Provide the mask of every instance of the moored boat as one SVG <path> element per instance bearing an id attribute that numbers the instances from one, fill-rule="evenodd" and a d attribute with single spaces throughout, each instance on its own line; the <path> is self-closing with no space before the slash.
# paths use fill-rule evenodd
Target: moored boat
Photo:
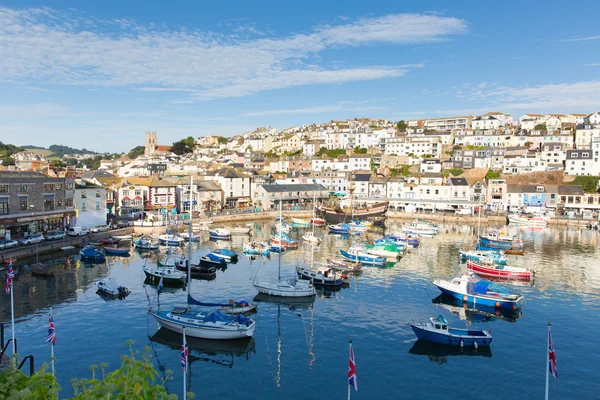
<path id="1" fill-rule="evenodd" d="M 417 248 L 420 244 L 420 236 L 416 235 L 404 233 L 398 233 L 386 235 L 383 239 L 390 242 L 397 244 L 403 244 L 409 247 L 413 248 Z M 381 242 L 374 241 L 374 244 L 381 244 Z"/>
<path id="2" fill-rule="evenodd" d="M 489 331 L 473 329 L 462 329 L 450 328 L 446 319 L 441 315 L 436 318 L 430 318 L 430 322 L 410 324 L 418 339 L 439 344 L 449 345 L 463 347 L 489 347 L 492 341 L 492 337 Z"/>
<path id="3" fill-rule="evenodd" d="M 311 268 L 298 266 L 296 269 L 299 278 L 311 281 L 313 285 L 318 286 L 337 287 L 341 287 L 343 283 L 341 275 L 336 273 L 331 267 L 319 267 L 315 269 Z"/>
<path id="4" fill-rule="evenodd" d="M 227 229 L 221 228 L 217 228 L 215 229 L 209 230 L 209 237 L 212 239 L 226 240 L 230 240 L 231 238 L 231 231 Z"/>
<path id="5" fill-rule="evenodd" d="M 159 242 L 161 245 L 174 246 L 179 246 L 185 243 L 185 239 L 177 235 L 169 234 L 165 234 L 163 235 L 159 235 L 158 238 Z"/>
<path id="6" fill-rule="evenodd" d="M 100 262 L 105 260 L 105 254 L 94 247 L 90 246 L 87 246 L 80 250 L 80 256 L 81 260 L 87 261 Z"/>
<path id="7" fill-rule="evenodd" d="M 256 255 L 269 256 L 271 250 L 268 244 L 264 242 L 250 242 L 243 245 L 243 252 L 248 255 Z"/>
<path id="8" fill-rule="evenodd" d="M 491 259 L 482 259 L 477 262 L 468 260 L 466 264 L 467 269 L 481 276 L 486 276 L 498 278 L 531 280 L 534 276 L 535 272 L 526 268 L 520 267 L 514 267 L 506 265 L 501 265 L 495 264 Z"/>
<path id="9" fill-rule="evenodd" d="M 216 255 L 215 256 L 223 259 L 227 262 L 237 262 L 238 258 L 238 254 L 231 250 L 223 248 L 217 248 L 212 250 L 210 254 Z"/>
<path id="10" fill-rule="evenodd" d="M 308 232 L 302 236 L 302 238 L 304 241 L 308 243 L 319 244 L 321 243 L 321 238 L 315 236 L 314 232 Z"/>
<path id="11" fill-rule="evenodd" d="M 162 281 L 162 284 L 166 286 L 172 285 L 173 286 L 179 286 L 185 283 L 186 274 L 182 272 L 177 270 L 174 266 L 167 266 L 163 267 L 151 268 L 148 266 L 144 266 L 143 270 L 148 280 L 150 280 L 153 284 L 157 284 Z"/>
<path id="12" fill-rule="evenodd" d="M 348 224 L 342 223 L 341 224 L 333 225 L 329 225 L 328 228 L 329 232 L 335 234 L 349 234 L 350 232 L 350 228 Z"/>
<path id="13" fill-rule="evenodd" d="M 508 215 L 508 219 L 509 223 L 513 223 L 526 226 L 544 227 L 548 225 L 549 219 L 548 217 L 540 213 L 537 213 L 532 215 L 520 215 L 512 214 Z"/>
<path id="14" fill-rule="evenodd" d="M 435 236 L 438 232 L 438 228 L 435 226 L 425 222 L 415 222 L 411 223 L 402 225 L 402 231 L 406 233 L 415 234 L 422 236 Z"/>
<path id="15" fill-rule="evenodd" d="M 54 271 L 46 265 L 38 262 L 33 264 L 30 267 L 31 272 L 33 275 L 44 276 L 54 276 Z"/>
<path id="16" fill-rule="evenodd" d="M 298 246 L 298 242 L 292 239 L 284 233 L 282 232 L 281 232 L 275 236 L 271 236 L 270 238 L 271 244 L 278 244 L 282 245 L 285 249 L 290 249 L 297 248 Z"/>
<path id="17" fill-rule="evenodd" d="M 327 261 L 328 266 L 329 266 L 339 271 L 347 271 L 354 272 L 361 271 L 363 266 L 359 263 L 352 263 L 334 258 L 328 258 Z"/>
<path id="18" fill-rule="evenodd" d="M 99 292 L 105 296 L 108 296 L 116 298 L 123 299 L 131 293 L 129 289 L 125 287 L 118 284 L 115 278 L 111 277 L 95 282 L 97 288 L 97 292 Z"/>
<path id="19" fill-rule="evenodd" d="M 159 244 L 150 237 L 148 236 L 142 236 L 137 240 L 133 242 L 136 249 L 141 250 L 151 251 L 155 251 L 159 249 Z"/>
<path id="20" fill-rule="evenodd" d="M 484 280 L 475 276 L 463 275 L 463 276 L 455 278 L 450 281 L 444 280 L 436 280 L 432 282 L 436 286 L 444 293 L 466 302 L 499 308 L 518 309 L 523 301 L 523 295 L 510 292 L 503 287 L 492 282 Z"/>
<path id="21" fill-rule="evenodd" d="M 129 256 L 129 249 L 118 248 L 112 247 L 104 247 L 104 251 L 106 255 L 117 256 Z"/>
<path id="22" fill-rule="evenodd" d="M 375 256 L 364 252 L 362 248 L 357 246 L 352 246 L 346 251 L 342 249 L 340 252 L 343 258 L 352 262 L 356 262 L 368 265 L 372 265 L 381 266 L 385 265 L 386 259 L 382 257 Z"/>
<path id="23" fill-rule="evenodd" d="M 244 226 L 234 226 L 232 227 L 225 227 L 226 230 L 229 230 L 231 235 L 248 235 L 252 232 L 252 227 Z"/>
<path id="24" fill-rule="evenodd" d="M 460 250 L 459 253 L 463 261 L 471 260 L 472 261 L 478 261 L 482 260 L 491 259 L 495 264 L 502 265 L 506 265 L 507 261 L 502 250 L 497 251 L 489 250 L 476 250 L 466 251 Z"/>
<path id="25" fill-rule="evenodd" d="M 200 257 L 199 261 L 200 265 L 212 266 L 220 268 L 228 266 L 227 265 L 227 263 L 225 259 L 211 253 L 209 253 L 204 256 Z"/>
<path id="26" fill-rule="evenodd" d="M 322 205 L 317 208 L 317 214 L 324 219 L 330 224 L 337 224 L 354 219 L 359 221 L 368 220 L 373 221 L 382 219 L 385 215 L 389 206 L 389 202 L 382 202 L 380 203 L 376 203 L 365 208 L 351 208 L 344 210 L 339 207 L 330 207 Z"/>
<path id="27" fill-rule="evenodd" d="M 323 218 L 318 218 L 319 217 L 315 218 L 311 218 L 310 221 L 311 225 L 318 226 L 323 226 L 327 223 L 326 222 Z"/>
<path id="28" fill-rule="evenodd" d="M 296 218 L 292 218 L 291 221 L 293 226 L 302 227 L 306 227 L 310 226 L 310 221 L 304 219 Z"/>
<path id="29" fill-rule="evenodd" d="M 255 321 L 242 315 L 230 316 L 219 310 L 211 312 L 199 312 L 189 307 L 177 307 L 170 311 L 156 312 L 153 314 L 159 325 L 175 332 L 182 333 L 185 326 L 185 334 L 191 337 L 216 340 L 241 339 L 253 336 L 255 328 Z"/>
<path id="30" fill-rule="evenodd" d="M 112 236 L 112 238 L 121 241 L 128 241 L 133 239 L 133 236 L 131 235 L 114 235 L 116 236 Z"/>

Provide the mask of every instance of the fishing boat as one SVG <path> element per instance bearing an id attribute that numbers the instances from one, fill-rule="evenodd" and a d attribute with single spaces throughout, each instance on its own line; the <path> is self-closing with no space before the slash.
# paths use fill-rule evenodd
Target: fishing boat
<path id="1" fill-rule="evenodd" d="M 37 263 L 34 263 L 30 266 L 31 274 L 39 276 L 54 276 L 54 271 L 51 269 L 46 265 L 39 262 L 35 262 Z"/>
<path id="2" fill-rule="evenodd" d="M 211 253 L 209 253 L 199 259 L 199 264 L 201 265 L 212 266 L 220 268 L 228 266 L 227 265 L 227 263 L 225 259 Z"/>
<path id="3" fill-rule="evenodd" d="M 436 318 L 431 317 L 429 322 L 411 324 L 411 327 L 418 339 L 440 344 L 464 347 L 489 347 L 492 341 L 492 337 L 489 331 L 473 329 L 462 329 L 450 328 L 446 319 L 441 315 Z"/>
<path id="4" fill-rule="evenodd" d="M 141 250 L 151 251 L 155 251 L 159 249 L 159 244 L 150 237 L 148 236 L 143 236 L 138 239 L 138 240 L 133 242 L 136 249 Z"/>
<path id="5" fill-rule="evenodd" d="M 129 256 L 129 249 L 118 248 L 114 247 L 104 247 L 104 251 L 106 255 L 117 256 Z"/>
<path id="6" fill-rule="evenodd" d="M 369 265 L 382 266 L 386 264 L 386 259 L 381 257 L 375 256 L 364 252 L 362 248 L 358 246 L 352 246 L 346 251 L 342 249 L 340 252 L 342 257 L 347 260 L 364 264 Z"/>
<path id="7" fill-rule="evenodd" d="M 468 303 L 478 304 L 490 306 L 497 308 L 519 309 L 524 297 L 520 294 L 512 293 L 501 286 L 489 281 L 484 280 L 475 276 L 463 275 L 463 276 L 455 278 L 450 281 L 444 280 L 436 280 L 432 283 L 439 288 L 442 292 Z"/>
<path id="8" fill-rule="evenodd" d="M 193 234 L 190 234 L 186 232 L 183 232 L 179 234 L 181 238 L 182 238 L 186 241 L 198 242 L 200 239 L 200 237 L 192 233 Z"/>
<path id="9" fill-rule="evenodd" d="M 482 259 L 476 262 L 469 260 L 467 260 L 466 266 L 468 270 L 473 272 L 480 276 L 486 276 L 498 278 L 514 279 L 531 280 L 534 276 L 535 272 L 529 269 L 522 267 L 514 267 L 506 265 L 500 265 L 496 264 L 490 259 Z"/>
<path id="10" fill-rule="evenodd" d="M 327 261 L 328 266 L 329 266 L 337 270 L 346 271 L 357 272 L 362 270 L 362 265 L 357 263 L 351 263 L 341 260 L 334 258 L 328 258 Z"/>
<path id="11" fill-rule="evenodd" d="M 353 221 L 348 224 L 348 225 L 351 232 L 358 232 L 363 233 L 361 232 L 366 232 L 369 228 L 367 225 L 363 224 L 359 221 Z"/>
<path id="12" fill-rule="evenodd" d="M 497 251 L 487 250 L 474 250 L 468 251 L 460 250 L 459 252 L 462 261 L 468 261 L 466 260 L 477 261 L 486 260 L 491 259 L 495 264 L 502 265 L 506 265 L 507 261 L 502 250 Z"/>
<path id="13" fill-rule="evenodd" d="M 292 218 L 291 221 L 293 226 L 302 227 L 309 227 L 310 225 L 310 221 L 304 219 L 296 218 Z"/>
<path id="14" fill-rule="evenodd" d="M 341 224 L 333 225 L 329 225 L 328 228 L 329 232 L 335 234 L 349 234 L 350 232 L 350 227 L 348 224 L 342 223 Z"/>
<path id="15" fill-rule="evenodd" d="M 412 248 L 417 248 L 420 244 L 420 238 L 418 235 L 414 235 L 405 233 L 397 233 L 395 234 L 391 234 L 384 236 L 383 240 L 397 244 L 402 244 Z M 375 241 L 374 244 L 381 244 L 381 242 Z"/>
<path id="16" fill-rule="evenodd" d="M 97 291 L 106 296 L 114 297 L 116 298 L 123 299 L 131 293 L 129 289 L 123 286 L 118 285 L 115 278 L 111 277 L 95 282 L 95 284 L 98 290 Z"/>
<path id="17" fill-rule="evenodd" d="M 319 244 L 321 243 L 321 238 L 315 236 L 314 232 L 306 232 L 302 237 L 303 240 L 308 243 Z"/>
<path id="18" fill-rule="evenodd" d="M 365 245 L 365 252 L 372 255 L 393 259 L 400 258 L 406 251 L 406 247 L 392 243 L 387 242 L 382 245 L 375 245 L 377 244 L 369 245 L 370 244 Z"/>
<path id="19" fill-rule="evenodd" d="M 253 336 L 256 324 L 254 320 L 247 318 L 242 315 L 230 316 L 219 310 L 215 310 L 211 312 L 199 312 L 188 306 L 189 307 L 176 307 L 170 311 L 156 312 L 153 315 L 160 326 L 178 333 L 182 333 L 184 326 L 186 336 L 205 339 L 220 340 L 242 339 Z"/>
<path id="20" fill-rule="evenodd" d="M 299 278 L 311 281 L 313 285 L 318 286 L 337 287 L 341 287 L 343 283 L 341 276 L 337 274 L 331 267 L 319 267 L 315 269 L 311 268 L 298 266 L 296 269 Z"/>
<path id="21" fill-rule="evenodd" d="M 326 223 L 325 219 L 316 217 L 317 218 L 311 218 L 310 221 L 311 225 L 318 226 L 324 226 Z"/>
<path id="22" fill-rule="evenodd" d="M 298 242 L 290 238 L 289 236 L 282 232 L 281 232 L 276 236 L 271 236 L 270 238 L 271 244 L 278 244 L 282 245 L 285 249 L 290 249 L 297 248 L 298 246 Z"/>
<path id="23" fill-rule="evenodd" d="M 244 254 L 251 255 L 261 255 L 266 257 L 270 256 L 270 252 L 271 250 L 268 244 L 264 242 L 250 242 L 243 245 L 243 250 Z"/>
<path id="24" fill-rule="evenodd" d="M 212 250 L 210 254 L 216 255 L 215 256 L 223 259 L 227 262 L 237 262 L 238 258 L 238 254 L 228 249 L 222 248 L 217 248 L 213 250 Z"/>
<path id="25" fill-rule="evenodd" d="M 418 222 L 414 222 L 407 224 L 402 224 L 402 231 L 406 233 L 412 234 L 416 234 L 422 236 L 435 236 L 438 232 L 438 227 L 429 223 L 416 221 Z"/>
<path id="26" fill-rule="evenodd" d="M 525 226 L 543 227 L 547 226 L 549 222 L 549 217 L 541 213 L 537 213 L 532 215 L 525 215 L 509 214 L 508 219 L 509 223 L 513 223 Z"/>
<path id="27" fill-rule="evenodd" d="M 498 248 L 506 250 L 523 250 L 523 242 L 515 236 L 510 236 L 506 235 L 502 232 L 496 230 L 492 230 L 485 233 L 479 237 L 479 243 L 484 246 L 492 248 Z"/>
<path id="28" fill-rule="evenodd" d="M 175 266 L 178 270 L 186 272 L 189 270 L 193 278 L 197 278 L 207 280 L 213 280 L 216 276 L 216 267 L 207 265 L 197 264 L 193 264 L 188 267 L 187 264 L 187 259 L 183 257 L 183 259 L 176 262 Z"/>
<path id="29" fill-rule="evenodd" d="M 230 231 L 231 235 L 248 235 L 252 232 L 252 227 L 246 226 L 234 226 L 232 227 L 225 227 L 225 229 Z"/>
<path id="30" fill-rule="evenodd" d="M 153 268 L 148 267 L 150 266 L 144 266 L 143 270 L 148 280 L 152 282 L 153 284 L 157 284 L 162 281 L 162 284 L 166 286 L 179 286 L 185 284 L 186 274 L 178 270 L 173 266 L 168 266 Z"/>
<path id="31" fill-rule="evenodd" d="M 94 247 L 90 246 L 86 246 L 79 252 L 81 260 L 88 261 L 96 262 L 100 262 L 105 260 L 105 254 Z"/>
<path id="32" fill-rule="evenodd" d="M 379 202 L 365 208 L 351 208 L 343 209 L 338 206 L 330 206 L 320 205 L 317 209 L 318 215 L 330 224 L 338 224 L 353 219 L 361 221 L 368 220 L 374 221 L 383 219 L 388 210 L 389 204 L 388 202 Z"/>
<path id="33" fill-rule="evenodd" d="M 285 247 L 280 247 L 278 253 L 279 253 L 278 262 L 278 272 L 277 277 L 267 280 L 258 280 L 255 276 L 252 282 L 258 292 L 268 295 L 282 297 L 307 297 L 314 296 L 316 293 L 314 286 L 309 283 L 292 278 L 282 277 L 281 274 L 281 250 Z M 280 231 L 279 234 L 279 240 L 282 241 L 284 233 Z M 282 216 L 282 202 L 280 199 L 280 219 Z"/>
<path id="34" fill-rule="evenodd" d="M 477 244 L 476 250 L 487 251 L 492 251 L 496 252 L 501 251 L 505 254 L 510 255 L 524 255 L 524 251 L 523 249 L 519 249 L 501 248 L 485 246 L 481 244 Z"/>
<path id="35" fill-rule="evenodd" d="M 114 235 L 116 236 L 112 236 L 112 238 L 121 241 L 126 241 L 134 239 L 132 235 Z"/>
<path id="36" fill-rule="evenodd" d="M 158 238 L 159 242 L 161 245 L 172 246 L 179 246 L 185 243 L 185 239 L 177 235 L 171 234 L 165 234 L 163 235 L 159 235 Z"/>
<path id="37" fill-rule="evenodd" d="M 227 229 L 221 228 L 217 228 L 215 229 L 209 230 L 209 237 L 212 239 L 226 240 L 230 240 L 231 238 L 231 231 Z"/>

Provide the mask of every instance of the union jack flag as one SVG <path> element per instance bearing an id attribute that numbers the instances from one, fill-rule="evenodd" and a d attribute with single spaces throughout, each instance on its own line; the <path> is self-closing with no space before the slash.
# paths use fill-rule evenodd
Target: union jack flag
<path id="1" fill-rule="evenodd" d="M 10 294 L 12 290 L 12 286 L 14 277 L 15 277 L 13 268 L 12 264 L 12 260 L 11 258 L 8 271 L 6 276 L 5 289 L 6 294 Z"/>
<path id="2" fill-rule="evenodd" d="M 181 368 L 185 370 L 187 366 L 188 356 L 188 348 L 185 335 L 185 330 L 183 333 L 183 340 L 181 358 Z"/>
<path id="3" fill-rule="evenodd" d="M 48 334 L 46 338 L 46 342 L 50 343 L 55 346 L 56 342 L 55 325 L 52 315 L 49 317 L 49 321 Z"/>
<path id="4" fill-rule="evenodd" d="M 548 343 L 549 349 L 548 347 L 549 355 L 549 372 L 553 375 L 555 379 L 558 379 L 557 363 L 556 358 L 554 347 L 552 341 L 551 332 L 549 327 L 548 334 Z"/>
<path id="5" fill-rule="evenodd" d="M 349 360 L 348 381 L 350 386 L 353 386 L 356 391 L 358 391 L 357 377 L 356 372 L 356 367 L 353 349 L 351 340 L 350 342 L 349 356 Z"/>

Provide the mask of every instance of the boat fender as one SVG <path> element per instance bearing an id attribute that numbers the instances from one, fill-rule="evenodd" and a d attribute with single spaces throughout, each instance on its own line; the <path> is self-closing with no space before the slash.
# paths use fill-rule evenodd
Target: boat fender
<path id="1" fill-rule="evenodd" d="M 500 302 L 496 302 L 495 305 L 496 307 L 500 307 Z"/>
<path id="2" fill-rule="evenodd" d="M 463 340 L 460 340 L 460 346 L 462 349 L 464 345 Z"/>
<path id="3" fill-rule="evenodd" d="M 477 349 L 478 347 L 477 341 L 474 341 L 474 348 Z"/>
<path id="4" fill-rule="evenodd" d="M 463 296 L 463 301 L 468 301 L 468 296 L 466 295 Z"/>

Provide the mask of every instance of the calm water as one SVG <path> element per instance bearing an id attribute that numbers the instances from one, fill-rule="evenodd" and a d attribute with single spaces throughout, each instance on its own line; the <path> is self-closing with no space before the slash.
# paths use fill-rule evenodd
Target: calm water
<path id="1" fill-rule="evenodd" d="M 431 302 L 440 292 L 429 283 L 434 279 L 458 276 L 464 268 L 458 261 L 457 253 L 468 227 L 444 226 L 437 237 L 423 240 L 421 248 L 404 257 L 396 266 L 386 269 L 366 268 L 361 276 L 352 277 L 351 287 L 335 293 L 320 293 L 312 303 L 260 303 L 255 334 L 253 340 L 234 343 L 191 341 L 189 388 L 200 398 L 280 398 L 309 399 L 317 397 L 344 399 L 347 392 L 348 339 L 353 338 L 358 374 L 359 390 L 352 398 L 394 399 L 403 397 L 422 398 L 476 399 L 541 398 L 544 390 L 547 322 L 552 321 L 560 380 L 550 382 L 552 398 L 598 398 L 597 363 L 597 336 L 600 329 L 600 269 L 597 232 L 569 229 L 521 230 L 526 243 L 526 257 L 510 256 L 510 265 L 525 265 L 537 270 L 535 286 L 519 286 L 526 299 L 522 315 L 481 316 L 459 307 Z M 170 369 L 175 378 L 167 383 L 168 391 L 181 395 L 180 337 L 160 331 L 148 311 L 147 291 L 156 304 L 154 288 L 143 284 L 142 258 L 133 252 L 129 259 L 110 258 L 106 264 L 57 269 L 57 277 L 41 279 L 22 272 L 14 284 L 20 354 L 34 354 L 38 366 L 49 359 L 50 348 L 45 342 L 48 308 L 53 307 L 57 327 L 56 366 L 63 397 L 71 395 L 70 377 L 90 377 L 88 366 L 106 361 L 111 368 L 117 368 L 127 340 L 134 340 L 136 349 L 151 346 L 153 359 L 161 374 Z M 468 323 L 475 327 L 493 330 L 494 341 L 490 351 L 468 349 L 450 354 L 428 347 L 414 347 L 415 339 L 409 324 L 443 313 L 454 327 L 463 327 Z M 257 294 L 250 281 L 257 270 L 260 277 L 277 274 L 277 254 L 270 261 L 250 260 L 242 256 L 239 262 L 218 273 L 215 281 L 192 281 L 192 295 L 208 301 L 226 301 L 231 298 L 252 300 Z M 133 292 L 126 300 L 105 301 L 96 294 L 94 282 L 110 274 Z M 324 242 L 316 251 L 315 260 L 322 260 L 355 241 L 326 234 Z M 308 249 L 286 253 L 282 259 L 282 269 L 292 274 L 296 265 L 310 262 Z M 170 289 L 160 294 L 160 306 L 165 308 L 185 302 L 184 289 Z M 202 255 L 216 245 L 205 239 L 193 249 L 195 256 Z M 0 297 L 3 321 L 10 319 L 8 296 Z M 260 223 L 254 238 L 265 239 L 271 225 Z M 242 242 L 249 239 L 238 237 L 226 245 L 241 253 Z M 290 234 L 299 238 L 302 231 Z"/>

